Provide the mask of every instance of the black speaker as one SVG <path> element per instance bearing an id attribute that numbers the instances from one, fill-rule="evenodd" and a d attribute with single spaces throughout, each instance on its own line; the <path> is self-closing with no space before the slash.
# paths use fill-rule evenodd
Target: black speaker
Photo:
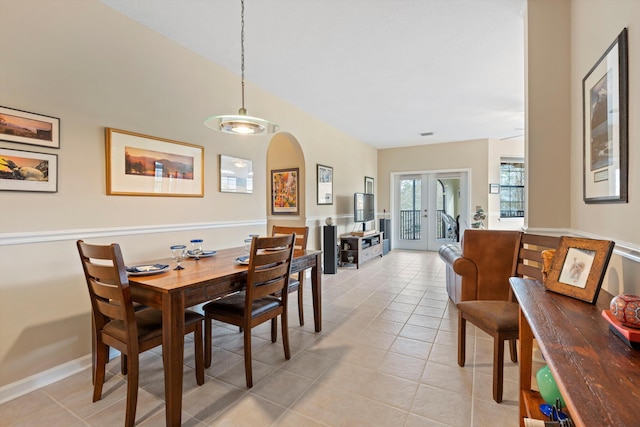
<path id="1" fill-rule="evenodd" d="M 391 249 L 391 219 L 379 219 L 379 231 L 383 232 L 383 255 L 386 255 Z"/>
<path id="2" fill-rule="evenodd" d="M 338 265 L 337 229 L 337 226 L 323 226 L 323 247 L 324 257 L 323 268 L 325 274 L 336 274 Z"/>

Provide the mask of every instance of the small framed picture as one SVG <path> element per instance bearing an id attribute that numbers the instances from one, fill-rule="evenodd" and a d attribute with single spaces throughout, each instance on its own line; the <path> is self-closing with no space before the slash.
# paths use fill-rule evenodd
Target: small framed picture
<path id="1" fill-rule="evenodd" d="M 10 149 L 0 148 L 0 190 L 15 191 L 38 192 L 57 192 L 57 179 L 58 159 L 56 154 L 41 153 Z"/>
<path id="2" fill-rule="evenodd" d="M 244 193 L 249 194 L 253 193 L 253 161 L 246 159 L 224 155 L 220 155 L 220 191 L 230 193 Z"/>
<path id="3" fill-rule="evenodd" d="M 0 140 L 53 148 L 60 148 L 60 140 L 59 136 L 60 128 L 60 119 L 53 117 L 22 111 L 0 106 Z"/>
<path id="4" fill-rule="evenodd" d="M 592 304 L 596 302 L 609 261 L 615 244 L 611 241 L 569 237 L 563 236 L 553 258 L 548 277 L 545 283 L 545 289 L 572 297 Z"/>
<path id="5" fill-rule="evenodd" d="M 317 164 L 317 205 L 333 205 L 333 167 Z"/>
<path id="6" fill-rule="evenodd" d="M 490 186 L 490 194 L 499 194 L 500 192 L 500 184 L 489 184 Z"/>
<path id="7" fill-rule="evenodd" d="M 365 176 L 364 187 L 364 191 L 365 193 L 374 194 L 374 178 Z"/>

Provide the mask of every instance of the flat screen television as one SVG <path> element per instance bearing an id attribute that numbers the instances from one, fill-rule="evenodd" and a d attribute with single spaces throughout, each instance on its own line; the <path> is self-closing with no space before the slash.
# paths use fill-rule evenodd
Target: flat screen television
<path id="1" fill-rule="evenodd" d="M 374 200 L 374 194 L 366 193 L 354 193 L 354 222 L 359 223 L 363 223 L 363 231 L 365 228 L 366 222 L 371 221 L 375 219 Z"/>

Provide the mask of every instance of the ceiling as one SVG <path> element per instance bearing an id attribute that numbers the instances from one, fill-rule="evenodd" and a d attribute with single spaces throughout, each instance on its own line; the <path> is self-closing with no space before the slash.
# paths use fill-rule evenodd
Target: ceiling
<path id="1" fill-rule="evenodd" d="M 507 139 L 524 135 L 524 17 L 527 0 L 245 0 L 245 79 L 294 105 L 309 114 L 376 148 L 386 148 L 486 138 Z M 166 37 L 240 75 L 240 0 L 100 0 L 106 4 Z M 246 91 L 246 107 L 251 115 L 251 93 Z M 433 132 L 433 136 L 420 136 L 427 132 Z M 236 114 L 224 111 L 211 114 Z M 263 118 L 276 121 L 265 113 Z"/>

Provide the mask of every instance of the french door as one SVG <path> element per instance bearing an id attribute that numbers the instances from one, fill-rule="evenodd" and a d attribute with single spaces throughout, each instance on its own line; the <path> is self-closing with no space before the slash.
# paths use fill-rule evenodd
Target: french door
<path id="1" fill-rule="evenodd" d="M 463 171 L 450 172 L 399 174 L 393 176 L 393 186 L 392 197 L 393 203 L 392 216 L 394 232 L 392 246 L 401 249 L 436 251 L 444 243 L 458 240 L 455 232 L 442 217 L 446 214 L 454 218 L 468 211 L 466 200 L 467 194 L 467 172 Z"/>

